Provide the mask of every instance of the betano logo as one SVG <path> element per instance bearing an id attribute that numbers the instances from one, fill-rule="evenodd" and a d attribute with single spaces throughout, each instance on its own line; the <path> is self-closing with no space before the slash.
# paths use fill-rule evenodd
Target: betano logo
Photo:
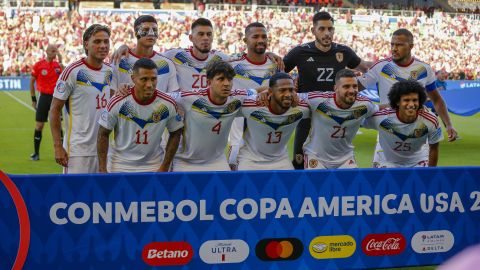
<path id="1" fill-rule="evenodd" d="M 243 262 L 248 257 L 249 253 L 249 249 L 248 245 L 245 241 L 236 239 L 230 240 L 214 240 L 208 241 L 202 244 L 200 248 L 199 254 L 202 261 L 208 264 L 238 263 Z"/>
<path id="2" fill-rule="evenodd" d="M 303 251 L 303 244 L 299 239 L 295 238 L 270 238 L 268 239 L 263 239 L 258 242 L 255 249 L 256 254 L 258 258 L 264 261 L 274 261 L 293 260 L 297 259 L 302 255 Z"/>
<path id="3" fill-rule="evenodd" d="M 153 242 L 146 245 L 143 249 L 142 253 L 142 257 L 145 263 L 151 266 L 167 266 L 184 265 L 188 263 L 192 260 L 193 254 L 193 248 L 189 243 L 185 242 Z"/>
<path id="4" fill-rule="evenodd" d="M 353 255 L 356 249 L 356 242 L 352 236 L 348 235 L 338 235 L 334 236 L 320 236 L 315 238 L 310 242 L 309 249 L 311 255 L 316 259 L 344 258 L 349 257 Z"/>

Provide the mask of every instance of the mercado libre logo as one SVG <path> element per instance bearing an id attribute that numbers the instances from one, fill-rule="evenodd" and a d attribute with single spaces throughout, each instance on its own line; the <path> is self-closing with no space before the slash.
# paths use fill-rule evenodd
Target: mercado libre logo
<path id="1" fill-rule="evenodd" d="M 302 255 L 303 251 L 303 244 L 299 239 L 295 238 L 270 238 L 268 239 L 263 239 L 258 242 L 255 249 L 255 253 L 260 260 L 267 261 L 273 261 L 294 260 L 298 259 Z"/>
<path id="2" fill-rule="evenodd" d="M 337 235 L 333 236 L 320 236 L 315 238 L 310 242 L 309 249 L 310 253 L 314 259 L 346 258 L 353 255 L 356 249 L 356 241 L 349 235 Z"/>
<path id="3" fill-rule="evenodd" d="M 17 252 L 15 260 L 11 270 L 21 270 L 25 263 L 28 253 L 30 242 L 30 222 L 28 212 L 23 198 L 17 187 L 9 177 L 0 170 L 0 181 L 5 187 L 12 199 L 15 206 L 18 217 L 20 232 L 20 238 Z"/>

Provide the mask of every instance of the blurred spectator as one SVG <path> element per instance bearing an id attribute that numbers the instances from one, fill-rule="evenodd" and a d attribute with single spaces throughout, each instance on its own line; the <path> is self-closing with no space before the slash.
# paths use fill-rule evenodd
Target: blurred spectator
<path id="1" fill-rule="evenodd" d="M 436 77 L 437 79 L 435 83 L 438 90 L 446 90 L 447 88 L 447 84 L 446 80 L 448 79 L 448 73 L 444 70 L 440 70 L 436 72 Z"/>

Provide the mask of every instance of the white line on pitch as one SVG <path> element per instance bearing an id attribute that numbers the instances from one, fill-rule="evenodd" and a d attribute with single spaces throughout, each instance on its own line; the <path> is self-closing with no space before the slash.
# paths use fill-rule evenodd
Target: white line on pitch
<path id="1" fill-rule="evenodd" d="M 32 108 L 31 105 L 29 105 L 23 101 L 19 99 L 7 91 L 0 91 L 0 92 L 4 92 L 5 94 L 9 96 L 15 100 L 29 109 L 35 112 L 35 109 Z"/>

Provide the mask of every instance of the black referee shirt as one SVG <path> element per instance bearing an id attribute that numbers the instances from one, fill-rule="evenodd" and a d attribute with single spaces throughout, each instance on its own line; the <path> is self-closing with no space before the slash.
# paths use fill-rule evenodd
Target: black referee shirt
<path id="1" fill-rule="evenodd" d="M 325 91 L 333 91 L 334 82 L 335 76 L 338 71 L 347 67 L 352 69 L 357 67 L 361 63 L 361 59 L 357 55 L 352 49 L 344 45 L 333 43 L 331 48 L 328 52 L 324 52 L 318 49 L 314 41 L 300 45 L 290 50 L 283 60 L 285 64 L 285 71 L 290 72 L 296 66 L 298 70 L 299 77 L 298 82 L 298 92 Z"/>

